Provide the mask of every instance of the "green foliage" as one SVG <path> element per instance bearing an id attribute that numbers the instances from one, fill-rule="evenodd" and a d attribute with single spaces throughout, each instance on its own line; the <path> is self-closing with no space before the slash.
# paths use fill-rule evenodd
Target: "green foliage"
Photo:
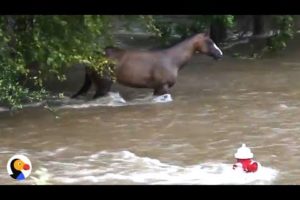
<path id="1" fill-rule="evenodd" d="M 278 34 L 277 34 L 269 40 L 268 47 L 267 47 L 269 51 L 274 52 L 282 50 L 286 48 L 287 44 L 288 41 L 294 37 L 295 30 L 294 29 L 294 18 L 290 15 L 286 15 L 284 16 L 275 16 L 275 22 L 278 28 L 279 32 Z"/>
<path id="2" fill-rule="evenodd" d="M 144 23 L 146 23 L 147 30 L 155 34 L 161 41 L 165 43 L 169 43 L 172 36 L 174 35 L 178 35 L 182 38 L 183 38 L 196 33 L 203 32 L 209 28 L 210 24 L 215 23 L 213 22 L 218 22 L 222 24 L 226 27 L 229 28 L 233 28 L 235 24 L 235 19 L 233 15 L 199 15 L 195 16 L 192 16 L 192 23 L 190 24 L 181 24 L 170 22 L 161 21 L 158 17 L 148 16 L 141 16 L 141 17 L 144 21 Z"/>
<path id="3" fill-rule="evenodd" d="M 84 62 L 90 67 L 94 69 L 99 75 L 107 77 L 114 81 L 116 81 L 115 76 L 115 72 L 113 69 L 116 63 L 114 62 L 116 61 L 103 57 L 101 57 L 97 59 L 92 59 L 91 57 L 90 61 L 86 60 L 82 61 Z"/>
<path id="4" fill-rule="evenodd" d="M 207 30 L 211 24 L 217 24 L 232 30 L 235 26 L 236 18 L 232 15 L 202 15 L 192 16 L 192 23 L 177 23 L 170 21 L 160 20 L 164 17 L 151 15 L 141 16 L 135 15 L 127 16 L 73 15 L 75 16 L 54 15 L 48 16 L 30 15 L 20 15 L 16 16 L 0 16 L 0 106 L 7 106 L 13 109 L 22 108 L 23 103 L 38 101 L 46 97 L 48 94 L 44 87 L 46 81 L 53 76 L 62 81 L 66 79 L 65 74 L 66 69 L 76 63 L 84 63 L 96 70 L 100 74 L 114 78 L 114 73 L 112 67 L 115 63 L 103 57 L 103 48 L 113 44 L 112 30 L 115 22 L 119 22 L 129 30 L 133 27 L 141 26 L 165 43 L 169 43 L 173 36 L 186 37 L 193 34 Z M 274 37 L 270 38 L 266 51 L 278 51 L 285 48 L 288 40 L 292 39 L 294 35 L 294 17 L 290 15 L 275 17 L 278 33 Z M 253 52 L 252 58 L 257 58 L 262 57 L 258 54 Z"/>
<path id="5" fill-rule="evenodd" d="M 155 35 L 153 36 L 157 38 L 158 38 L 160 42 L 165 43 L 169 43 L 171 38 L 174 33 L 174 29 L 175 25 L 174 23 L 170 23 L 162 21 L 156 16 L 146 15 L 148 16 L 140 16 L 141 21 L 144 25 L 147 31 Z"/>
<path id="6" fill-rule="evenodd" d="M 144 22 L 148 31 L 153 33 L 157 36 L 159 37 L 163 37 L 163 33 L 164 35 L 165 33 L 168 28 L 165 26 L 161 26 L 162 24 L 157 21 L 153 18 L 154 17 L 150 15 L 144 16 L 143 15 L 141 16 L 140 17 L 142 21 L 143 22 Z"/>
<path id="7" fill-rule="evenodd" d="M 109 16 L 97 16 L 84 15 L 80 16 L 0 16 L 0 68 L 1 72 L 0 79 L 0 103 L 11 108 L 21 108 L 23 102 L 31 102 L 42 98 L 47 94 L 43 88 L 46 80 L 51 76 L 56 76 L 58 80 L 65 80 L 64 70 L 73 63 L 79 63 L 87 60 L 93 67 L 104 68 L 104 64 L 98 61 L 102 59 L 102 46 L 110 45 L 112 41 L 109 34 L 110 26 Z"/>
<path id="8" fill-rule="evenodd" d="M 225 26 L 225 27 L 229 28 L 233 28 L 235 24 L 235 19 L 233 15 L 200 15 L 194 17 L 195 23 L 195 29 L 199 31 L 202 31 L 209 27 L 210 25 L 211 24 L 215 22 L 219 22 Z"/>

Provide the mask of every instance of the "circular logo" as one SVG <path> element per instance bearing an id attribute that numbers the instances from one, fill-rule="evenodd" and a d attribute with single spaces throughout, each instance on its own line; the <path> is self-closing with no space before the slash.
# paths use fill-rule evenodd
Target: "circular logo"
<path id="1" fill-rule="evenodd" d="M 20 155 L 14 155 L 14 156 L 10 158 L 7 164 L 7 170 L 9 175 L 13 178 L 20 181 L 24 180 L 30 175 L 32 168 L 31 162 L 30 161 L 26 156 Z"/>

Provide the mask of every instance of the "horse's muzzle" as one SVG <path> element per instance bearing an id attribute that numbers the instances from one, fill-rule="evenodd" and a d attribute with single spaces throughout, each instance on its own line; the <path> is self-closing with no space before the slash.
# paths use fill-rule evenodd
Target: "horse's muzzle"
<path id="1" fill-rule="evenodd" d="M 217 55 L 219 56 L 213 56 L 214 60 L 219 60 L 224 56 L 221 55 Z"/>
<path id="2" fill-rule="evenodd" d="M 224 56 L 222 54 L 216 53 L 217 54 L 212 53 L 208 55 L 210 56 L 215 60 L 219 60 Z"/>

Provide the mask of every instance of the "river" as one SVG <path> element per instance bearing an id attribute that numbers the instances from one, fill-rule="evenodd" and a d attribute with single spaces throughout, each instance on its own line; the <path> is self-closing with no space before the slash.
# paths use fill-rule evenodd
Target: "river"
<path id="1" fill-rule="evenodd" d="M 283 54 L 274 58 L 267 58 L 259 60 L 246 60 L 234 58 L 225 52 L 225 57 L 217 62 L 205 56 L 195 55 L 192 60 L 180 73 L 176 84 L 171 91 L 172 102 L 152 102 L 150 90 L 127 88 L 116 84 L 109 96 L 92 101 L 86 99 L 72 100 L 66 97 L 62 100 L 53 100 L 51 105 L 56 111 L 56 115 L 41 106 L 30 106 L 13 115 L 1 108 L 0 117 L 0 184 L 200 184 L 300 184 L 300 123 L 299 119 L 300 113 L 300 48 L 293 42 Z M 263 166 L 258 174 L 236 174 L 231 170 L 234 159 L 233 155 L 243 142 L 251 148 L 257 161 Z M 25 154 L 32 162 L 32 173 L 24 182 L 18 182 L 7 175 L 6 162 L 14 154 Z M 67 96 L 77 91 L 83 82 L 83 70 L 79 67 L 72 71 L 71 78 L 59 88 L 64 89 Z"/>

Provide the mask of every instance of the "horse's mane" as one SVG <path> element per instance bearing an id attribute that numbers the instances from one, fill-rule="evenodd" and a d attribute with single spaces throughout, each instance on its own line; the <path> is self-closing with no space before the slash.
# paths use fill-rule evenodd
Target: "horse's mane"
<path id="1" fill-rule="evenodd" d="M 195 36 L 199 34 L 200 33 L 195 33 L 186 37 L 181 37 L 179 38 L 174 40 L 168 44 L 160 45 L 159 47 L 155 47 L 149 50 L 153 51 L 158 50 L 169 49 L 185 41 L 187 41 L 194 37 Z"/>
<path id="2" fill-rule="evenodd" d="M 171 48 L 185 41 L 187 41 L 199 34 L 200 33 L 194 33 L 186 37 L 181 37 L 172 41 L 171 43 L 167 44 L 160 45 L 156 47 L 148 49 L 151 51 L 157 51 Z M 104 50 L 106 55 L 109 55 L 113 53 L 121 53 L 125 51 L 126 50 L 118 47 L 112 46 L 107 46 Z"/>
<path id="3" fill-rule="evenodd" d="M 108 46 L 104 48 L 105 53 L 111 51 L 121 51 L 124 50 L 118 47 L 112 46 Z"/>

